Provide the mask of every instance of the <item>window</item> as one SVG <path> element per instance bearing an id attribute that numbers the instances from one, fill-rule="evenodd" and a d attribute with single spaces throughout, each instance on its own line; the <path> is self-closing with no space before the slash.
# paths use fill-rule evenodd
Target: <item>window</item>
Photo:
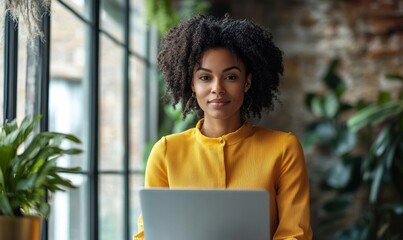
<path id="1" fill-rule="evenodd" d="M 156 119 L 152 119 L 158 109 L 149 109 L 150 102 L 156 102 L 156 93 L 155 64 L 156 32 L 146 26 L 144 0 L 60 0 L 52 2 L 50 16 L 44 18 L 44 31 L 48 39 L 43 42 L 37 41 L 34 48 L 27 47 L 27 41 L 22 33 L 10 33 L 5 31 L 4 38 L 17 36 L 19 43 L 18 49 L 10 47 L 10 43 L 1 44 L 0 51 L 5 57 L 0 59 L 0 74 L 6 77 L 0 79 L 0 89 L 4 96 L 0 100 L 0 104 L 5 100 L 15 111 L 15 116 L 20 119 L 25 115 L 43 114 L 47 124 L 42 130 L 56 131 L 74 134 L 82 140 L 81 147 L 85 152 L 78 156 L 60 158 L 59 164 L 66 166 L 81 166 L 82 173 L 66 175 L 79 187 L 49 196 L 52 206 L 50 220 L 45 225 L 44 240 L 59 239 L 91 240 L 106 239 L 129 239 L 137 232 L 137 218 L 140 212 L 137 190 L 143 183 L 143 151 L 146 142 L 157 137 L 149 133 L 156 130 Z M 10 49 L 11 57 L 18 56 L 18 74 L 16 79 L 5 70 L 10 55 L 6 55 L 4 49 Z M 13 117 L 3 106 L 2 119 Z M 11 88 L 16 94 L 15 100 L 7 90 Z"/>

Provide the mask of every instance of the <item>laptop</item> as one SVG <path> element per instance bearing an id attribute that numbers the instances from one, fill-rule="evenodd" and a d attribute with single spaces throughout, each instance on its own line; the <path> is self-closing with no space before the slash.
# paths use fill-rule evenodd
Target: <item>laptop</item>
<path id="1" fill-rule="evenodd" d="M 141 188 L 139 191 L 141 208 L 143 217 L 145 240 L 243 240 L 247 239 L 260 240 L 266 240 L 270 238 L 269 219 L 269 193 L 264 190 L 253 190 L 185 189 L 151 188 Z"/>

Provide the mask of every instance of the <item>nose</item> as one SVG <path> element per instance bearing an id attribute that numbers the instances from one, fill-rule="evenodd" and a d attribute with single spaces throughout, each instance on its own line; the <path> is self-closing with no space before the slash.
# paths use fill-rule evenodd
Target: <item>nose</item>
<path id="1" fill-rule="evenodd" d="M 225 94 L 225 89 L 221 81 L 217 79 L 214 81 L 213 82 L 212 89 L 212 93 L 214 94 L 221 95 Z"/>

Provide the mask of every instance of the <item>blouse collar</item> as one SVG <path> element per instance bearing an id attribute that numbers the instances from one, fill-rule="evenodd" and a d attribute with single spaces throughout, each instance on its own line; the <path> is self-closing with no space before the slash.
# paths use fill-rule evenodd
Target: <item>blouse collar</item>
<path id="1" fill-rule="evenodd" d="M 251 124 L 245 121 L 243 125 L 238 129 L 236 131 L 220 136 L 222 137 L 217 137 L 213 138 L 207 137 L 201 133 L 201 128 L 203 124 L 204 120 L 205 119 L 200 119 L 196 125 L 195 130 L 196 140 L 202 143 L 212 145 L 223 144 L 230 145 L 235 144 L 241 141 L 250 135 L 252 131 L 253 127 Z"/>

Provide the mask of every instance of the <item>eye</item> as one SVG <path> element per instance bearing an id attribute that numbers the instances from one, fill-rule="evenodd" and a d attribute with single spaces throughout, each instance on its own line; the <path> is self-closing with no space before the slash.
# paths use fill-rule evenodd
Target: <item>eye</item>
<path id="1" fill-rule="evenodd" d="M 209 76 L 203 75 L 199 77 L 200 80 L 205 81 L 209 80 L 211 78 Z"/>
<path id="2" fill-rule="evenodd" d="M 225 79 L 233 81 L 238 79 L 238 76 L 236 75 L 228 75 L 228 77 L 227 75 Z"/>

